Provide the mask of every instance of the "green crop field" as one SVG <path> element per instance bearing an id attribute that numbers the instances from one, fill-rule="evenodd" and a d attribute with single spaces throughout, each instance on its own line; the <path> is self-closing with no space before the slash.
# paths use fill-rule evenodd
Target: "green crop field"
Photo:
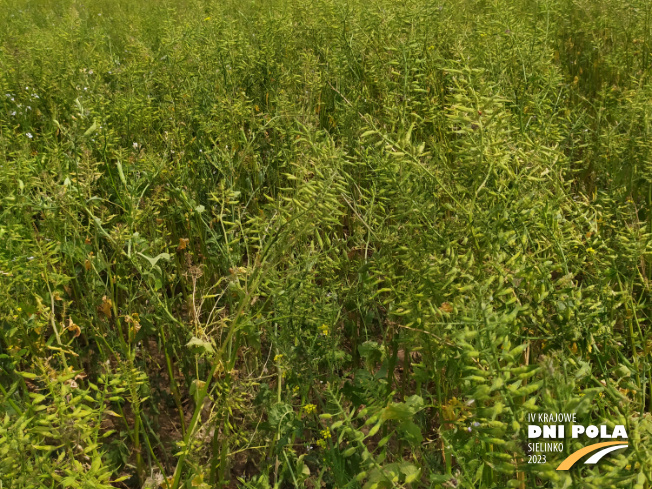
<path id="1" fill-rule="evenodd" d="M 637 0 L 0 0 L 0 488 L 248 489 L 549 488 L 652 488 L 652 1 Z M 614 439 L 629 444 L 595 464 L 578 461 L 569 471 L 555 469 L 575 451 Z M 534 438 L 531 427 L 566 424 L 565 436 Z M 571 424 L 601 427 L 600 435 L 571 437 Z M 558 413 L 574 417 L 574 423 L 555 422 Z"/>

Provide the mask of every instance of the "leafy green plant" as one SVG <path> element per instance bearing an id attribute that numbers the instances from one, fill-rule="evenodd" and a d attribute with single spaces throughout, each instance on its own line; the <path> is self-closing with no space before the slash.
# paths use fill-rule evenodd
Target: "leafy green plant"
<path id="1" fill-rule="evenodd" d="M 650 487 L 649 414 L 652 404 L 650 314 L 651 226 L 650 127 L 650 5 L 639 0 L 376 2 L 270 0 L 213 1 L 0 0 L 0 481 L 3 487 L 249 487 L 253 488 Z M 544 464 L 527 464 L 527 414 L 571 411 L 587 423 L 626 424 L 631 447 L 598 464 L 563 473 L 554 465 L 580 446 L 571 441 Z"/>

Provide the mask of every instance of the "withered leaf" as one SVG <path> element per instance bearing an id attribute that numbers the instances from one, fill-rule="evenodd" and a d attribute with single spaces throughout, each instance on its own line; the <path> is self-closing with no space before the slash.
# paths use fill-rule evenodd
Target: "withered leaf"
<path id="1" fill-rule="evenodd" d="M 443 302 L 439 308 L 442 312 L 449 313 L 453 312 L 453 308 L 451 304 L 447 302 Z"/>

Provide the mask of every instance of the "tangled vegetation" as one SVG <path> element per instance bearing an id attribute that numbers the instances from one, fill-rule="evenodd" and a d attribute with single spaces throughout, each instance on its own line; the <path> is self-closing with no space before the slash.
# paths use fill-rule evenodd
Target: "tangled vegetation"
<path id="1" fill-rule="evenodd" d="M 343 0 L 0 0 L 0 485 L 4 488 L 415 488 L 650 487 L 652 479 L 652 337 L 650 300 L 652 265 L 652 3 L 641 0 L 374 0 L 366 3 Z M 573 412 L 586 424 L 626 425 L 631 446 L 596 465 L 556 472 L 557 463 L 583 445 L 574 439 L 544 464 L 527 464 L 527 414 Z"/>

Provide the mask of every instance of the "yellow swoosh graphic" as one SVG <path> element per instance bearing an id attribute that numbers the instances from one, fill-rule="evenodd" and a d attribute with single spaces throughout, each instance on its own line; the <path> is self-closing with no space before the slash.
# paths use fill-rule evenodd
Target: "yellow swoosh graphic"
<path id="1" fill-rule="evenodd" d="M 628 442 L 617 441 L 615 442 L 607 442 L 599 443 L 587 446 L 580 449 L 570 455 L 558 466 L 556 470 L 569 470 L 579 459 L 588 454 L 601 448 L 616 445 L 627 445 Z"/>

